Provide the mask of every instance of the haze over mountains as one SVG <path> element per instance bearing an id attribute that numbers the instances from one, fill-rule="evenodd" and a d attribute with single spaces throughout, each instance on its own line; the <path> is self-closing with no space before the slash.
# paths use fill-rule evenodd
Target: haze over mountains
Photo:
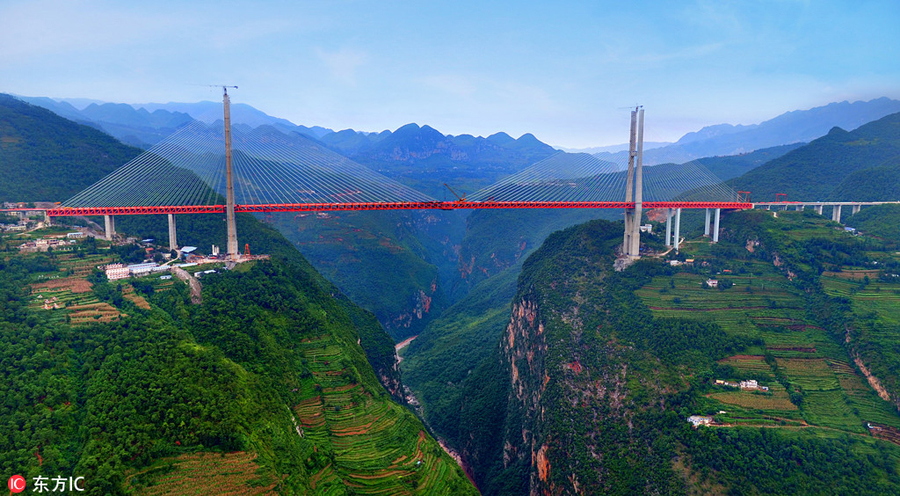
<path id="1" fill-rule="evenodd" d="M 741 125 L 722 124 L 705 127 L 698 131 L 686 134 L 674 144 L 651 149 L 645 146 L 643 161 L 646 166 L 669 162 L 680 163 L 704 157 L 737 155 L 764 148 L 801 142 L 808 142 L 825 135 L 834 126 L 850 131 L 864 124 L 893 113 L 900 112 L 900 101 L 883 97 L 866 102 L 860 101 L 851 103 L 846 101 L 809 109 L 788 112 L 759 124 Z M 598 158 L 613 161 L 621 161 L 627 158 L 627 147 L 624 151 L 595 153 Z"/>
<path id="2" fill-rule="evenodd" d="M 427 125 L 408 124 L 395 130 L 370 133 L 348 129 L 336 131 L 318 126 L 297 125 L 287 120 L 269 115 L 246 104 L 232 104 L 233 124 L 253 127 L 268 125 L 287 133 L 298 132 L 320 141 L 333 150 L 368 165 L 380 168 L 389 175 L 398 173 L 392 165 L 415 163 L 439 167 L 465 164 L 488 168 L 499 167 L 502 173 L 547 157 L 555 150 L 529 133 L 515 139 L 501 131 L 485 138 L 468 135 L 445 135 Z M 869 101 L 831 103 L 824 106 L 788 112 L 758 124 L 746 125 L 717 124 L 686 134 L 675 143 L 645 143 L 644 164 L 681 163 L 704 157 L 739 155 L 765 148 L 811 141 L 825 135 L 834 126 L 848 131 L 900 110 L 900 101 L 883 97 Z M 192 119 L 213 123 L 221 118 L 220 102 L 123 104 L 101 103 L 79 99 L 54 99 L 43 97 L 17 97 L 27 102 L 44 107 L 66 118 L 101 129 L 127 143 L 146 149 Z M 601 159 L 622 163 L 627 160 L 627 145 L 621 144 L 574 151 L 594 153 Z"/>

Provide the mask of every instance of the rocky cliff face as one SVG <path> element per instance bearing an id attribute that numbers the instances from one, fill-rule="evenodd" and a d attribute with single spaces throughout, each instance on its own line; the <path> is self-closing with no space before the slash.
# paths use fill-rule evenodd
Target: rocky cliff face
<path id="1" fill-rule="evenodd" d="M 612 271 L 611 244 L 617 243 L 620 235 L 615 225 L 600 221 L 554 234 L 524 266 L 517 297 L 500 346 L 501 359 L 508 367 L 509 393 L 502 452 L 504 467 L 523 466 L 529 495 L 573 494 L 597 494 L 631 488 L 640 492 L 667 491 L 670 483 L 670 458 L 652 447 L 652 434 L 665 408 L 668 394 L 679 389 L 664 372 L 668 369 L 646 350 L 637 349 L 619 337 L 631 323 L 622 317 L 628 309 L 604 287 Z"/>
<path id="2" fill-rule="evenodd" d="M 522 299 L 513 306 L 511 319 L 508 325 L 501 345 L 502 357 L 509 365 L 510 374 L 508 378 L 511 385 L 509 396 L 509 408 L 521 421 L 507 426 L 506 437 L 503 447 L 503 463 L 508 467 L 513 460 L 529 463 L 531 467 L 530 484 L 533 489 L 541 479 L 546 480 L 549 469 L 547 458 L 547 445 L 542 443 L 546 436 L 535 436 L 535 431 L 541 432 L 539 426 L 545 419 L 543 414 L 542 399 L 549 377 L 545 368 L 544 359 L 547 348 L 544 326 L 539 317 L 537 303 L 528 299 Z"/>

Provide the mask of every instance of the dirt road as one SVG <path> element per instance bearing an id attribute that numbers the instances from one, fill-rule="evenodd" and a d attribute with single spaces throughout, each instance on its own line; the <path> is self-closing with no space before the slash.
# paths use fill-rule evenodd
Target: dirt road
<path id="1" fill-rule="evenodd" d="M 201 304 L 202 300 L 201 296 L 202 292 L 202 287 L 199 281 L 188 273 L 187 271 L 178 267 L 172 267 L 171 271 L 177 278 L 186 282 L 189 284 L 192 304 Z"/>

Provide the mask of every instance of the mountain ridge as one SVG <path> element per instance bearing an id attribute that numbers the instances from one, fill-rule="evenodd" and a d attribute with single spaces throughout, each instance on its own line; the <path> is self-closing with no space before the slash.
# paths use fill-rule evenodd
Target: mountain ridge
<path id="1" fill-rule="evenodd" d="M 697 131 L 685 134 L 675 144 L 653 149 L 644 149 L 644 165 L 652 165 L 667 162 L 681 163 L 704 157 L 733 155 L 750 152 L 758 149 L 801 142 L 808 142 L 825 135 L 834 126 L 851 130 L 890 114 L 900 111 L 900 101 L 882 97 L 870 101 L 836 102 L 810 109 L 789 111 L 758 124 L 744 125 L 719 124 L 705 127 Z M 594 154 L 600 158 L 608 160 L 621 160 L 628 153 L 624 152 Z"/>

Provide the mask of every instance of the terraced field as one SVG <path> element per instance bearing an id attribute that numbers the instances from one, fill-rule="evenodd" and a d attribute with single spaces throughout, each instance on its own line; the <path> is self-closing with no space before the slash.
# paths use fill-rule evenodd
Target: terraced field
<path id="1" fill-rule="evenodd" d="M 81 325 L 95 321 L 106 322 L 118 320 L 121 314 L 115 307 L 98 299 L 91 289 L 91 283 L 82 278 L 70 277 L 49 280 L 31 285 L 32 299 L 29 308 L 37 312 L 50 312 L 50 322 L 63 322 L 67 320 L 73 325 Z"/>
<path id="2" fill-rule="evenodd" d="M 840 351 L 839 347 L 825 335 L 821 329 L 805 319 L 803 296 L 772 265 L 754 261 L 743 264 L 740 273 L 716 275 L 717 280 L 731 282 L 733 286 L 724 290 L 702 287 L 709 276 L 687 272 L 680 272 L 671 277 L 658 277 L 635 293 L 650 307 L 655 317 L 666 318 L 679 318 L 702 321 L 714 321 L 730 334 L 762 339 L 767 347 L 747 351 L 762 353 L 767 352 L 779 357 L 798 357 L 821 356 Z"/>
<path id="3" fill-rule="evenodd" d="M 188 454 L 160 460 L 147 469 L 143 469 L 126 477 L 125 490 L 147 495 L 184 494 L 213 494 L 241 496 L 245 495 L 252 496 L 264 494 L 273 494 L 277 481 L 255 475 L 259 468 L 253 454 L 244 452 L 232 453 L 202 453 Z"/>
<path id="4" fill-rule="evenodd" d="M 822 276 L 821 281 L 823 286 L 829 295 L 847 298 L 852 302 L 853 310 L 858 313 L 875 312 L 883 323 L 890 325 L 900 325 L 900 284 L 883 283 L 872 278 L 868 284 L 845 277 L 845 273 L 837 273 L 829 277 Z"/>
<path id="5" fill-rule="evenodd" d="M 113 257 L 106 255 L 85 255 L 82 259 L 71 254 L 66 254 L 58 256 L 60 271 L 71 277 L 85 277 L 91 274 L 96 267 L 106 265 L 114 261 Z"/>
<path id="6" fill-rule="evenodd" d="M 889 403 L 880 399 L 849 361 L 846 351 L 821 328 L 807 318 L 804 296 L 774 264 L 758 261 L 734 262 L 728 273 L 720 273 L 712 277 L 734 284 L 726 289 L 703 288 L 709 273 L 694 273 L 688 268 L 671 276 L 656 277 L 636 293 L 658 318 L 677 318 L 718 323 L 727 333 L 762 340 L 763 346 L 752 346 L 738 355 L 719 360 L 720 364 L 731 366 L 739 377 L 719 378 L 733 381 L 755 378 L 770 389 L 768 393 L 745 391 L 718 385 L 704 397 L 702 404 L 707 412 L 725 411 L 715 416 L 718 421 L 728 425 L 759 424 L 818 426 L 854 433 L 866 433 L 870 422 L 885 426 L 884 433 L 900 427 L 900 419 Z M 829 294 L 849 298 L 855 311 L 877 312 L 880 322 L 900 323 L 900 287 L 874 281 L 870 270 L 822 276 L 822 282 Z M 900 339 L 900 325 L 877 331 L 883 339 Z M 775 379 L 779 376 L 803 397 L 797 404 L 793 403 L 789 391 Z M 765 361 L 767 355 L 773 358 L 777 369 Z M 870 283 L 864 284 L 865 275 L 870 277 Z M 687 245 L 686 251 L 700 246 Z"/>
<path id="7" fill-rule="evenodd" d="M 138 308 L 145 309 L 150 309 L 149 303 L 140 295 L 135 293 L 134 288 L 131 284 L 123 284 L 122 289 L 123 297 L 128 300 L 134 303 Z"/>
<path id="8" fill-rule="evenodd" d="M 410 412 L 395 404 L 373 398 L 372 394 L 357 383 L 343 366 L 340 348 L 325 336 L 303 342 L 303 355 L 312 371 L 312 377 L 305 381 L 301 389 L 304 397 L 294 408 L 297 431 L 320 446 L 330 444 L 333 448 L 333 461 L 310 478 L 315 491 L 325 494 L 341 494 L 349 488 L 356 494 L 449 494 L 446 480 L 450 473 L 459 469 L 455 462 L 433 443 L 426 443 L 426 433 L 420 430 Z M 399 439 L 414 441 L 392 445 L 391 440 Z"/>

